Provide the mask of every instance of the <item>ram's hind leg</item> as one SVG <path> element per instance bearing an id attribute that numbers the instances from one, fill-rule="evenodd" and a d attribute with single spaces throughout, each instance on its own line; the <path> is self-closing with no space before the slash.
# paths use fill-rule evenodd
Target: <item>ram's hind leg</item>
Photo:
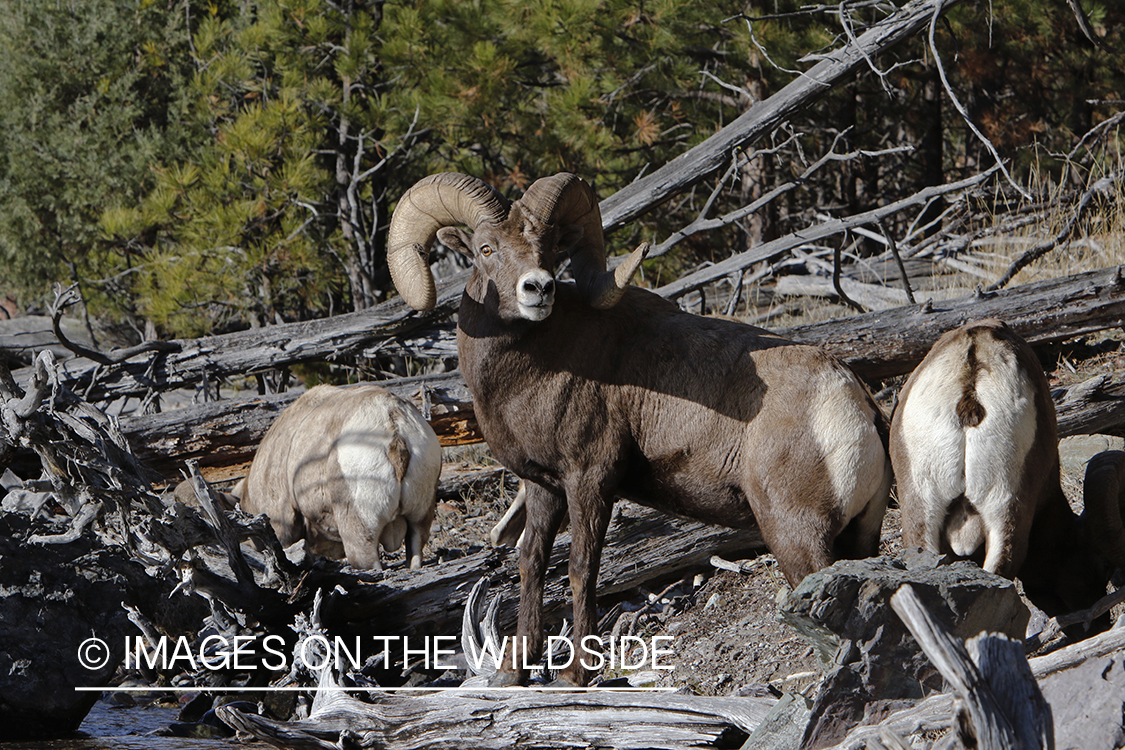
<path id="1" fill-rule="evenodd" d="M 805 576 L 830 565 L 834 560 L 832 542 L 835 532 L 830 521 L 821 514 L 813 512 L 804 503 L 774 502 L 769 512 L 762 512 L 755 506 L 754 512 L 759 524 L 764 541 L 777 560 L 780 568 L 790 585 L 795 588 Z"/>
<path id="2" fill-rule="evenodd" d="M 836 537 L 833 546 L 834 556 L 838 559 L 861 559 L 874 556 L 878 554 L 883 522 L 889 499 L 890 479 L 888 475 L 888 479 L 868 501 L 861 512 L 848 522 Z"/>

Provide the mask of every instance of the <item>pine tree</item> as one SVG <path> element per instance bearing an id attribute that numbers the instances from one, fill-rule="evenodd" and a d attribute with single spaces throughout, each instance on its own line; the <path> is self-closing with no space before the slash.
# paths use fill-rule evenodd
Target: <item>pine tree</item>
<path id="1" fill-rule="evenodd" d="M 0 259 L 7 271 L 2 283 L 31 307 L 43 300 L 52 281 L 80 281 L 86 297 L 95 303 L 112 301 L 127 310 L 131 302 L 121 294 L 138 259 L 134 247 L 108 248 L 100 243 L 99 218 L 107 203 L 136 201 L 151 182 L 151 164 L 175 159 L 194 136 L 181 128 L 183 86 L 188 69 L 178 63 L 188 40 L 184 8 L 169 9 L 149 1 L 107 0 L 61 4 L 0 0 L 0 181 Z"/>

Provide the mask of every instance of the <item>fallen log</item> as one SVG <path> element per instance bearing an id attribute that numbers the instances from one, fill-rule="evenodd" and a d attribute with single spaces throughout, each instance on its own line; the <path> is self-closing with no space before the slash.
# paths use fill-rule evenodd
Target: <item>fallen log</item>
<path id="1" fill-rule="evenodd" d="M 393 346 L 397 336 L 409 338 L 411 333 L 446 319 L 457 309 L 468 272 L 461 272 L 439 283 L 436 308 L 424 313 L 414 311 L 397 297 L 366 311 L 344 314 L 325 319 L 297 322 L 193 339 L 181 339 L 165 342 L 164 351 L 139 353 L 126 361 L 104 367 L 88 360 L 72 360 L 63 364 L 62 382 L 89 401 L 101 401 L 193 386 L 207 379 L 254 373 L 310 361 L 330 361 L 343 356 L 404 353 Z M 30 380 L 31 370 L 23 368 L 12 373 L 20 384 Z"/>
<path id="2" fill-rule="evenodd" d="M 957 736 L 963 747 L 973 747 L 982 750 L 1053 750 L 1054 740 L 1050 710 L 1031 673 L 1020 642 L 995 633 L 983 633 L 964 643 L 955 637 L 930 614 L 909 585 L 904 585 L 891 599 L 891 605 L 959 698 Z"/>
<path id="3" fill-rule="evenodd" d="M 452 635 L 459 632 L 464 605 L 471 589 L 483 575 L 489 578 L 490 590 L 500 596 L 499 624 L 502 632 L 514 628 L 519 595 L 518 554 L 511 548 L 481 550 L 437 565 L 426 565 L 420 570 L 391 569 L 377 576 L 365 576 L 345 593 L 333 592 L 326 595 L 322 614 L 325 625 L 335 632 L 354 627 L 369 635 L 372 622 L 378 622 L 383 635 Z M 624 500 L 615 505 L 603 554 L 598 583 L 599 598 L 611 598 L 649 582 L 679 578 L 692 571 L 706 569 L 711 555 L 729 556 L 766 550 L 758 530 L 734 530 L 667 515 Z M 567 572 L 571 535 L 561 533 L 550 554 L 543 610 L 555 618 L 570 605 L 571 594 Z M 333 580 L 334 566 L 325 566 L 307 575 L 302 585 L 314 589 L 323 581 Z"/>
<path id="4" fill-rule="evenodd" d="M 138 457 L 147 465 L 170 481 L 178 478 L 186 460 L 197 460 L 208 481 L 220 481 L 243 475 L 263 435 L 278 413 L 299 394 L 293 393 L 216 402 L 159 414 L 125 418 L 122 422 L 122 429 Z M 1054 391 L 1060 437 L 1087 434 L 1125 435 L 1125 381 L 1112 382 L 1105 376 L 1098 376 L 1080 384 Z M 436 376 L 386 381 L 381 384 L 422 406 L 422 394 L 430 393 L 431 403 L 438 403 L 445 412 L 436 415 L 431 409 L 431 423 L 445 446 L 483 441 L 472 411 L 471 396 L 457 372 Z"/>
<path id="5" fill-rule="evenodd" d="M 400 349 L 403 334 L 410 333 L 410 351 L 420 353 L 429 348 L 448 356 L 453 332 L 444 320 L 455 308 L 463 286 L 463 273 L 441 284 L 436 311 L 423 315 L 408 310 L 397 298 L 370 311 L 303 323 L 288 324 L 199 339 L 175 341 L 178 352 L 150 352 L 105 369 L 64 362 L 60 378 L 67 387 L 94 401 L 190 386 L 208 378 L 256 372 L 308 361 Z M 971 319 L 999 317 L 1033 345 L 1053 343 L 1118 326 L 1125 315 L 1125 286 L 1120 268 L 1110 268 L 946 301 L 933 301 L 776 331 L 796 341 L 822 346 L 848 362 L 863 377 L 874 380 L 910 372 L 941 334 Z M 20 384 L 30 381 L 29 369 L 13 373 Z"/>
<path id="6" fill-rule="evenodd" d="M 884 310 L 908 304 L 906 291 L 896 288 L 861 282 L 851 278 L 845 277 L 840 280 L 843 291 L 851 298 L 869 310 Z M 789 275 L 778 278 L 775 289 L 775 294 L 782 297 L 804 297 L 811 296 L 833 298 L 840 297 L 831 278 L 811 275 Z"/>
<path id="7" fill-rule="evenodd" d="M 785 329 L 778 329 L 776 333 L 798 342 L 819 345 L 844 360 L 863 377 L 875 380 L 908 373 L 925 355 L 940 335 L 969 321 L 992 317 L 1000 318 L 1033 346 L 1057 343 L 1099 331 L 1119 327 L 1125 316 L 1125 283 L 1120 266 L 1025 285 L 994 293 L 981 292 L 964 298 L 930 302 Z"/>
<path id="8" fill-rule="evenodd" d="M 466 750 L 507 750 L 513 747 L 612 747 L 624 750 L 696 748 L 710 746 L 736 747 L 754 730 L 777 700 L 773 698 L 709 698 L 658 692 L 545 693 L 524 689 L 497 691 L 444 691 L 407 697 L 374 692 L 368 704 L 346 694 L 326 669 L 308 719 L 295 722 L 280 722 L 225 706 L 217 710 L 221 719 L 237 729 L 272 744 L 297 750 L 345 747 L 397 750 L 424 748 L 456 748 Z"/>

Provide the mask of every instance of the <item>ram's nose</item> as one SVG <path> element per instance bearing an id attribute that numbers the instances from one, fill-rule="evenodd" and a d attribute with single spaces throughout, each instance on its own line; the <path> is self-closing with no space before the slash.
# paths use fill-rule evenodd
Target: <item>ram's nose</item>
<path id="1" fill-rule="evenodd" d="M 537 321 L 545 319 L 551 312 L 553 305 L 555 289 L 555 280 L 548 272 L 541 269 L 536 269 L 523 275 L 517 283 L 517 299 L 521 316 L 528 320 Z"/>

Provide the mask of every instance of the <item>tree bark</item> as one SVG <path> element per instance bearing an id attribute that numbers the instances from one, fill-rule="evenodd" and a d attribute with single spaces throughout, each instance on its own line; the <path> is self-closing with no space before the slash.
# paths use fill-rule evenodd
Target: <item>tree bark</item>
<path id="1" fill-rule="evenodd" d="M 891 605 L 962 702 L 957 733 L 964 747 L 975 747 L 981 750 L 1053 750 L 1054 745 L 1050 711 L 1029 668 L 1020 643 L 1001 635 L 985 633 L 965 643 L 954 637 L 930 614 L 909 585 L 904 585 L 891 599 Z"/>

